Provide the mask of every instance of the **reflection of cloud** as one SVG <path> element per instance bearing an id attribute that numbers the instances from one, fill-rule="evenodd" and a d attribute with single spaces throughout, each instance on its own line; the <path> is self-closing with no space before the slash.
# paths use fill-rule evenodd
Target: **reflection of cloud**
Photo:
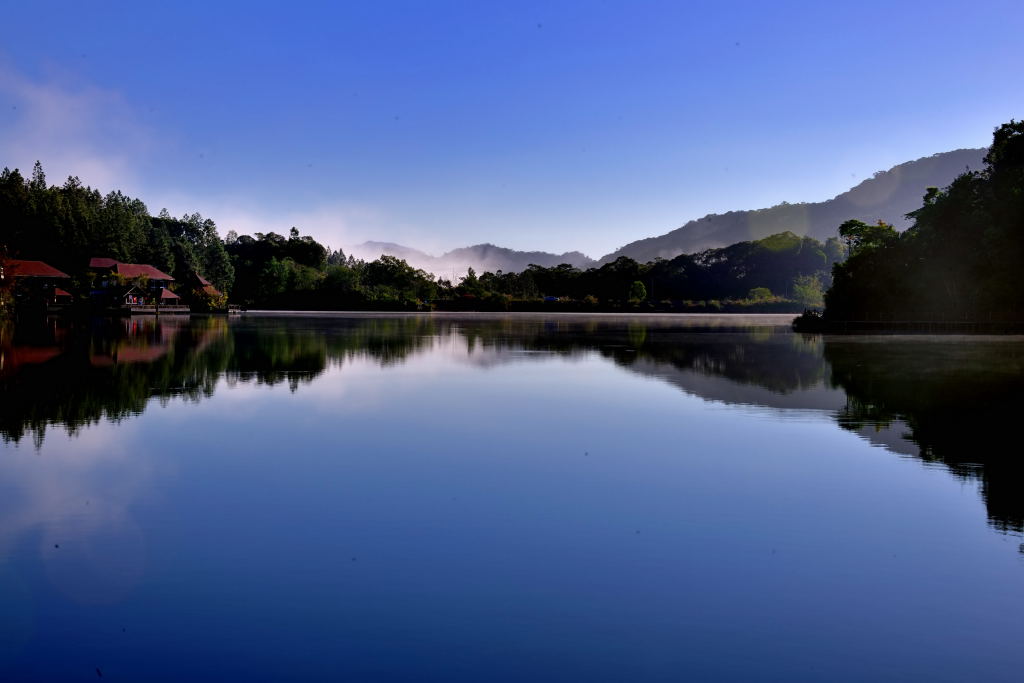
<path id="1" fill-rule="evenodd" d="M 38 451 L 26 444 L 19 446 L 8 445 L 0 462 L 0 479 L 3 483 L 3 493 L 0 497 L 0 554 L 6 554 L 12 546 L 31 534 L 40 536 L 40 553 L 51 581 L 71 598 L 84 603 L 109 602 L 123 597 L 135 584 L 141 575 L 144 560 L 143 537 L 128 511 L 149 491 L 156 476 L 151 460 L 141 452 L 137 421 L 128 420 L 117 423 L 104 422 L 82 429 L 74 436 L 50 434 Z"/>
<path id="2" fill-rule="evenodd" d="M 106 190 L 116 188 L 131 192 L 135 183 L 134 165 L 151 147 L 150 136 L 137 120 L 131 107 L 118 93 L 90 86 L 68 87 L 58 83 L 34 81 L 0 65 L 0 98 L 12 123 L 0 128 L 0 149 L 4 152 L 0 164 L 19 169 L 28 176 L 35 161 L 41 161 L 51 184 L 61 184 L 68 175 L 76 175 L 86 184 Z"/>
<path id="3" fill-rule="evenodd" d="M 382 364 L 379 360 L 364 354 L 355 354 L 331 365 L 325 372 L 308 385 L 301 388 L 297 393 L 298 400 L 308 403 L 309 410 L 319 414 L 335 414 L 339 405 L 345 405 L 348 412 L 378 413 L 383 410 L 394 395 L 394 387 L 385 386 L 374 381 L 380 377 L 382 371 L 401 373 L 401 377 L 391 380 L 399 382 L 428 382 L 451 371 L 446 365 L 447 354 L 440 353 L 435 345 L 431 344 L 413 350 L 398 363 Z"/>

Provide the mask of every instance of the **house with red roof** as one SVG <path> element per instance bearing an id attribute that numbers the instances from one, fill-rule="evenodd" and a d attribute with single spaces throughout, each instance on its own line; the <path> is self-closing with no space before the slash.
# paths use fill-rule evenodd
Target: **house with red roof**
<path id="1" fill-rule="evenodd" d="M 108 258 L 94 257 L 90 259 L 89 269 L 99 271 L 112 269 L 121 263 L 114 259 Z"/>
<path id="2" fill-rule="evenodd" d="M 70 276 L 42 261 L 33 260 L 7 259 L 0 266 L 0 278 L 27 279 L 27 278 L 36 279 L 65 280 L 70 279 Z"/>
<path id="3" fill-rule="evenodd" d="M 115 281 L 147 279 L 151 288 L 167 287 L 170 283 L 175 281 L 174 277 L 148 264 L 136 264 L 124 263 L 108 258 L 93 257 L 90 261 L 88 269 L 102 275 L 119 276 L 119 278 L 107 278 Z"/>
<path id="4" fill-rule="evenodd" d="M 70 276 L 42 261 L 17 259 L 5 259 L 0 264 L 0 281 L 10 282 L 13 286 L 15 301 L 19 306 L 37 306 L 53 310 L 71 304 L 73 300 L 72 295 L 57 285 L 67 286 Z"/>
<path id="5" fill-rule="evenodd" d="M 130 314 L 186 313 L 190 310 L 169 287 L 176 279 L 151 265 L 123 263 L 114 259 L 102 257 L 93 257 L 89 263 L 89 270 L 96 274 L 95 288 L 92 293 L 94 300 L 101 302 L 105 301 L 108 307 Z"/>
<path id="6" fill-rule="evenodd" d="M 226 297 L 214 284 L 197 271 L 191 271 L 184 280 L 184 288 L 179 288 L 179 292 L 185 293 L 194 310 L 223 312 L 227 310 Z"/>
<path id="7" fill-rule="evenodd" d="M 57 305 L 67 306 L 72 304 L 74 299 L 73 295 L 69 292 L 59 287 L 54 287 L 54 303 Z"/>
<path id="8" fill-rule="evenodd" d="M 226 301 L 226 296 L 211 282 L 198 272 L 194 271 L 189 279 L 193 299 L 197 302 L 201 302 L 204 306 L 222 307 Z"/>
<path id="9" fill-rule="evenodd" d="M 209 281 L 197 272 L 194 273 L 194 274 L 199 284 L 199 288 L 205 293 L 212 297 L 221 297 L 222 293 Z"/>

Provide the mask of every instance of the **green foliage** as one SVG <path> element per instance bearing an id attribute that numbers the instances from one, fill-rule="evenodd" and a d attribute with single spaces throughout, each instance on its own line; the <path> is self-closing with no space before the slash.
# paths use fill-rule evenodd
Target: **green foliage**
<path id="1" fill-rule="evenodd" d="M 178 219 L 173 218 L 164 210 L 153 222 L 155 229 L 169 236 L 167 248 L 171 255 L 172 268 L 171 273 L 178 281 L 188 281 L 194 273 L 199 273 L 208 279 L 220 291 L 229 292 L 233 286 L 235 277 L 234 267 L 220 238 L 213 220 L 202 217 L 199 213 L 187 214 Z M 158 259 L 167 257 L 162 251 L 154 256 Z"/>
<path id="2" fill-rule="evenodd" d="M 271 308 L 322 309 L 354 308 L 413 309 L 423 306 L 425 301 L 435 299 L 442 288 L 433 275 L 412 267 L 402 259 L 385 255 L 374 261 L 364 262 L 346 256 L 340 250 L 332 252 L 309 236 L 303 236 L 293 227 L 288 238 L 273 232 L 252 236 L 229 233 L 224 246 L 236 271 L 236 283 L 232 299 L 245 305 Z"/>
<path id="3" fill-rule="evenodd" d="M 356 270 L 352 267 L 344 265 L 331 265 L 326 268 L 323 287 L 328 290 L 344 296 L 351 296 L 358 290 L 359 284 L 359 276 Z"/>
<path id="4" fill-rule="evenodd" d="M 226 310 L 228 305 L 228 296 L 222 293 L 218 295 L 209 292 L 201 288 L 195 288 L 189 294 L 190 305 L 193 311 L 207 312 L 222 311 Z"/>
<path id="5" fill-rule="evenodd" d="M 793 299 L 806 309 L 814 309 L 821 308 L 824 304 L 824 294 L 820 277 L 816 275 L 805 275 L 794 278 L 793 287 Z"/>
<path id="6" fill-rule="evenodd" d="M 848 257 L 849 253 L 844 243 L 837 237 L 829 237 L 825 243 L 825 251 L 827 264 L 830 268 L 835 264 L 843 261 Z"/>
<path id="7" fill-rule="evenodd" d="M 896 319 L 906 320 L 1019 319 L 1024 306 L 1024 290 L 1019 283 L 1019 273 L 1024 255 L 1024 122 L 1012 121 L 996 129 L 983 172 L 964 172 L 946 189 L 928 188 L 920 208 L 908 215 L 915 223 L 901 235 L 885 224 L 872 226 L 849 220 L 839 230 L 851 249 L 849 260 L 835 266 L 833 283 L 825 297 L 825 318 L 833 320 Z"/>
<path id="8" fill-rule="evenodd" d="M 676 280 L 686 284 L 682 288 L 686 298 L 715 299 L 741 298 L 757 287 L 762 287 L 785 296 L 791 294 L 791 286 L 794 278 L 803 275 L 816 275 L 826 278 L 830 262 L 825 245 L 812 238 L 797 236 L 789 231 L 759 240 L 739 243 L 722 248 L 709 250 L 690 256 L 678 257 L 667 263 L 668 267 L 676 269 L 678 273 Z M 670 280 L 667 284 L 671 293 L 679 287 Z"/>
<path id="9" fill-rule="evenodd" d="M 615 308 L 641 301 L 658 301 L 655 305 L 676 308 L 684 301 L 703 301 L 702 308 L 708 307 L 707 301 L 714 300 L 720 308 L 745 299 L 751 290 L 759 287 L 788 296 L 792 294 L 794 278 L 805 275 L 817 277 L 822 283 L 830 281 L 829 270 L 833 261 L 843 258 L 843 248 L 837 239 L 827 245 L 810 238 L 800 237 L 792 233 L 782 233 L 758 241 L 746 242 L 668 260 L 660 259 L 643 265 L 628 257 L 621 257 L 610 263 L 583 271 L 568 264 L 548 268 L 532 265 L 520 273 L 489 272 L 464 278 L 457 289 L 460 295 L 484 298 L 488 292 L 508 295 L 515 301 L 527 303 L 548 297 L 580 307 L 593 308 L 599 306 Z M 785 298 L 769 295 L 763 302 L 786 302 Z M 635 283 L 644 286 L 642 295 Z"/>
<path id="10" fill-rule="evenodd" d="M 845 243 L 850 256 L 856 256 L 869 250 L 883 248 L 896 242 L 899 236 L 897 232 L 893 226 L 880 220 L 875 224 L 868 224 L 859 220 L 851 219 L 840 225 L 838 231 L 840 236 Z"/>
<path id="11" fill-rule="evenodd" d="M 749 291 L 748 298 L 755 301 L 762 301 L 770 299 L 773 297 L 771 290 L 765 287 L 755 287 Z"/>
<path id="12" fill-rule="evenodd" d="M 467 275 L 462 278 L 456 292 L 462 296 L 481 297 L 485 295 L 486 291 L 480 280 L 477 276 L 474 269 L 471 267 L 467 269 Z M 503 292 L 496 292 L 499 294 L 503 294 Z"/>
<path id="13" fill-rule="evenodd" d="M 149 263 L 173 275 L 197 310 L 213 305 L 198 295 L 196 273 L 206 278 L 238 304 L 275 308 L 420 308 L 447 300 L 457 306 L 504 310 L 518 305 L 599 308 L 631 308 L 644 301 L 646 306 L 690 310 L 682 301 L 702 302 L 698 309 L 793 304 L 797 278 L 813 275 L 824 285 L 830 282 L 829 267 L 845 257 L 845 249 L 838 239 L 823 243 L 787 231 L 759 240 L 643 264 L 626 257 L 584 271 L 569 264 L 547 267 L 532 265 L 521 273 L 469 273 L 455 285 L 388 255 L 367 263 L 325 247 L 293 226 L 285 235 L 274 232 L 239 235 L 231 229 L 221 241 L 214 221 L 195 213 L 174 218 L 165 210 L 152 218 L 143 203 L 116 191 L 103 196 L 70 177 L 62 187 L 48 187 L 42 168 L 37 165 L 29 179 L 7 169 L 0 173 L 0 217 L 13 257 L 42 259 L 68 273 L 83 291 L 90 287 L 85 267 L 91 256 L 107 256 L 126 262 Z M 747 299 L 749 292 L 763 288 L 780 295 Z"/>
<path id="14" fill-rule="evenodd" d="M 382 255 L 378 260 L 364 264 L 361 273 L 361 283 L 370 300 L 377 300 L 412 303 L 432 298 L 437 294 L 433 275 L 414 268 L 405 261 L 394 256 Z"/>
<path id="15" fill-rule="evenodd" d="M 801 240 L 798 236 L 789 231 L 765 237 L 758 241 L 759 248 L 771 252 L 783 252 L 792 251 L 800 248 Z"/>
<path id="16" fill-rule="evenodd" d="M 583 309 L 631 307 L 641 300 L 671 310 L 746 310 L 751 306 L 772 306 L 771 310 L 795 310 L 800 306 L 793 300 L 796 278 L 811 278 L 822 286 L 830 281 L 829 267 L 845 256 L 845 249 L 837 238 L 826 244 L 790 233 L 781 233 L 761 240 L 739 243 L 728 247 L 641 264 L 628 257 L 621 257 L 610 263 L 583 271 L 567 264 L 548 268 L 532 265 L 520 273 L 485 273 L 464 278 L 457 289 L 459 294 L 487 301 L 487 293 L 501 293 L 527 306 L 537 306 L 544 297 L 558 300 L 545 302 L 549 306 L 574 307 Z M 748 298 L 752 289 L 757 292 L 754 298 Z M 813 280 L 799 280 L 806 286 Z"/>
<path id="17" fill-rule="evenodd" d="M 164 210 L 155 218 L 150 216 L 145 204 L 116 190 L 103 196 L 96 190 L 83 186 L 77 177 L 69 177 L 62 186 L 48 186 L 42 166 L 37 162 L 29 179 L 23 178 L 18 170 L 4 169 L 0 174 L 0 222 L 11 257 L 43 260 L 71 275 L 77 281 L 83 281 L 89 259 L 95 256 L 107 257 L 125 262 L 150 264 L 172 275 L 179 281 L 187 281 L 194 270 L 200 272 L 224 293 L 230 290 L 234 277 L 233 268 L 212 221 L 194 213 L 175 220 Z"/>
<path id="18" fill-rule="evenodd" d="M 347 268 L 344 264 L 328 266 L 327 249 L 309 236 L 301 236 L 297 228 L 292 228 L 287 238 L 275 232 L 239 236 L 232 231 L 223 245 L 225 263 L 232 268 L 235 276 L 235 286 L 231 299 L 250 305 L 258 303 L 267 304 L 282 297 L 288 298 L 293 292 L 319 290 L 324 283 L 328 269 Z M 338 271 L 334 270 L 331 283 L 338 284 Z"/>

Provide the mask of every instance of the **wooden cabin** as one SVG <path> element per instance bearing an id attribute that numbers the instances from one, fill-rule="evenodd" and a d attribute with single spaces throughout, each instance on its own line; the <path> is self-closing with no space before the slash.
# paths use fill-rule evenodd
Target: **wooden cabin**
<path id="1" fill-rule="evenodd" d="M 16 304 L 21 307 L 48 310 L 69 306 L 73 301 L 72 295 L 57 285 L 65 284 L 70 280 L 70 276 L 42 261 L 34 260 L 8 259 L 0 263 L 0 280 L 11 280 L 14 284 L 14 295 Z"/>
<path id="2" fill-rule="evenodd" d="M 169 289 L 169 285 L 176 280 L 172 276 L 148 264 L 135 264 L 123 263 L 111 258 L 95 257 L 89 261 L 89 269 L 98 275 L 97 287 L 91 295 L 101 305 L 106 305 L 110 312 L 132 315 L 186 314 L 190 313 L 190 308 L 183 304 L 179 296 Z"/>
<path id="3" fill-rule="evenodd" d="M 148 281 L 148 288 L 155 290 L 169 286 L 175 279 L 170 275 L 148 264 L 134 264 L 124 263 L 108 258 L 95 257 L 90 260 L 88 269 L 104 276 L 99 283 L 101 287 L 112 286 L 124 281 L 135 280 L 140 282 L 144 280 Z"/>

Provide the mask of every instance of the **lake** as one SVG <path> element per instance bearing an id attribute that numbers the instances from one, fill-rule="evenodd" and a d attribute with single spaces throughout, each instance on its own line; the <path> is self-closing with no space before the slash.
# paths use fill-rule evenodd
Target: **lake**
<path id="1" fill-rule="evenodd" d="M 1018 681 L 1024 664 L 1024 480 L 1018 433 L 1024 402 L 1024 339 L 1007 337 L 803 336 L 789 331 L 790 316 L 248 315 L 237 318 L 135 319 L 0 326 L 0 680 L 223 681 Z"/>

